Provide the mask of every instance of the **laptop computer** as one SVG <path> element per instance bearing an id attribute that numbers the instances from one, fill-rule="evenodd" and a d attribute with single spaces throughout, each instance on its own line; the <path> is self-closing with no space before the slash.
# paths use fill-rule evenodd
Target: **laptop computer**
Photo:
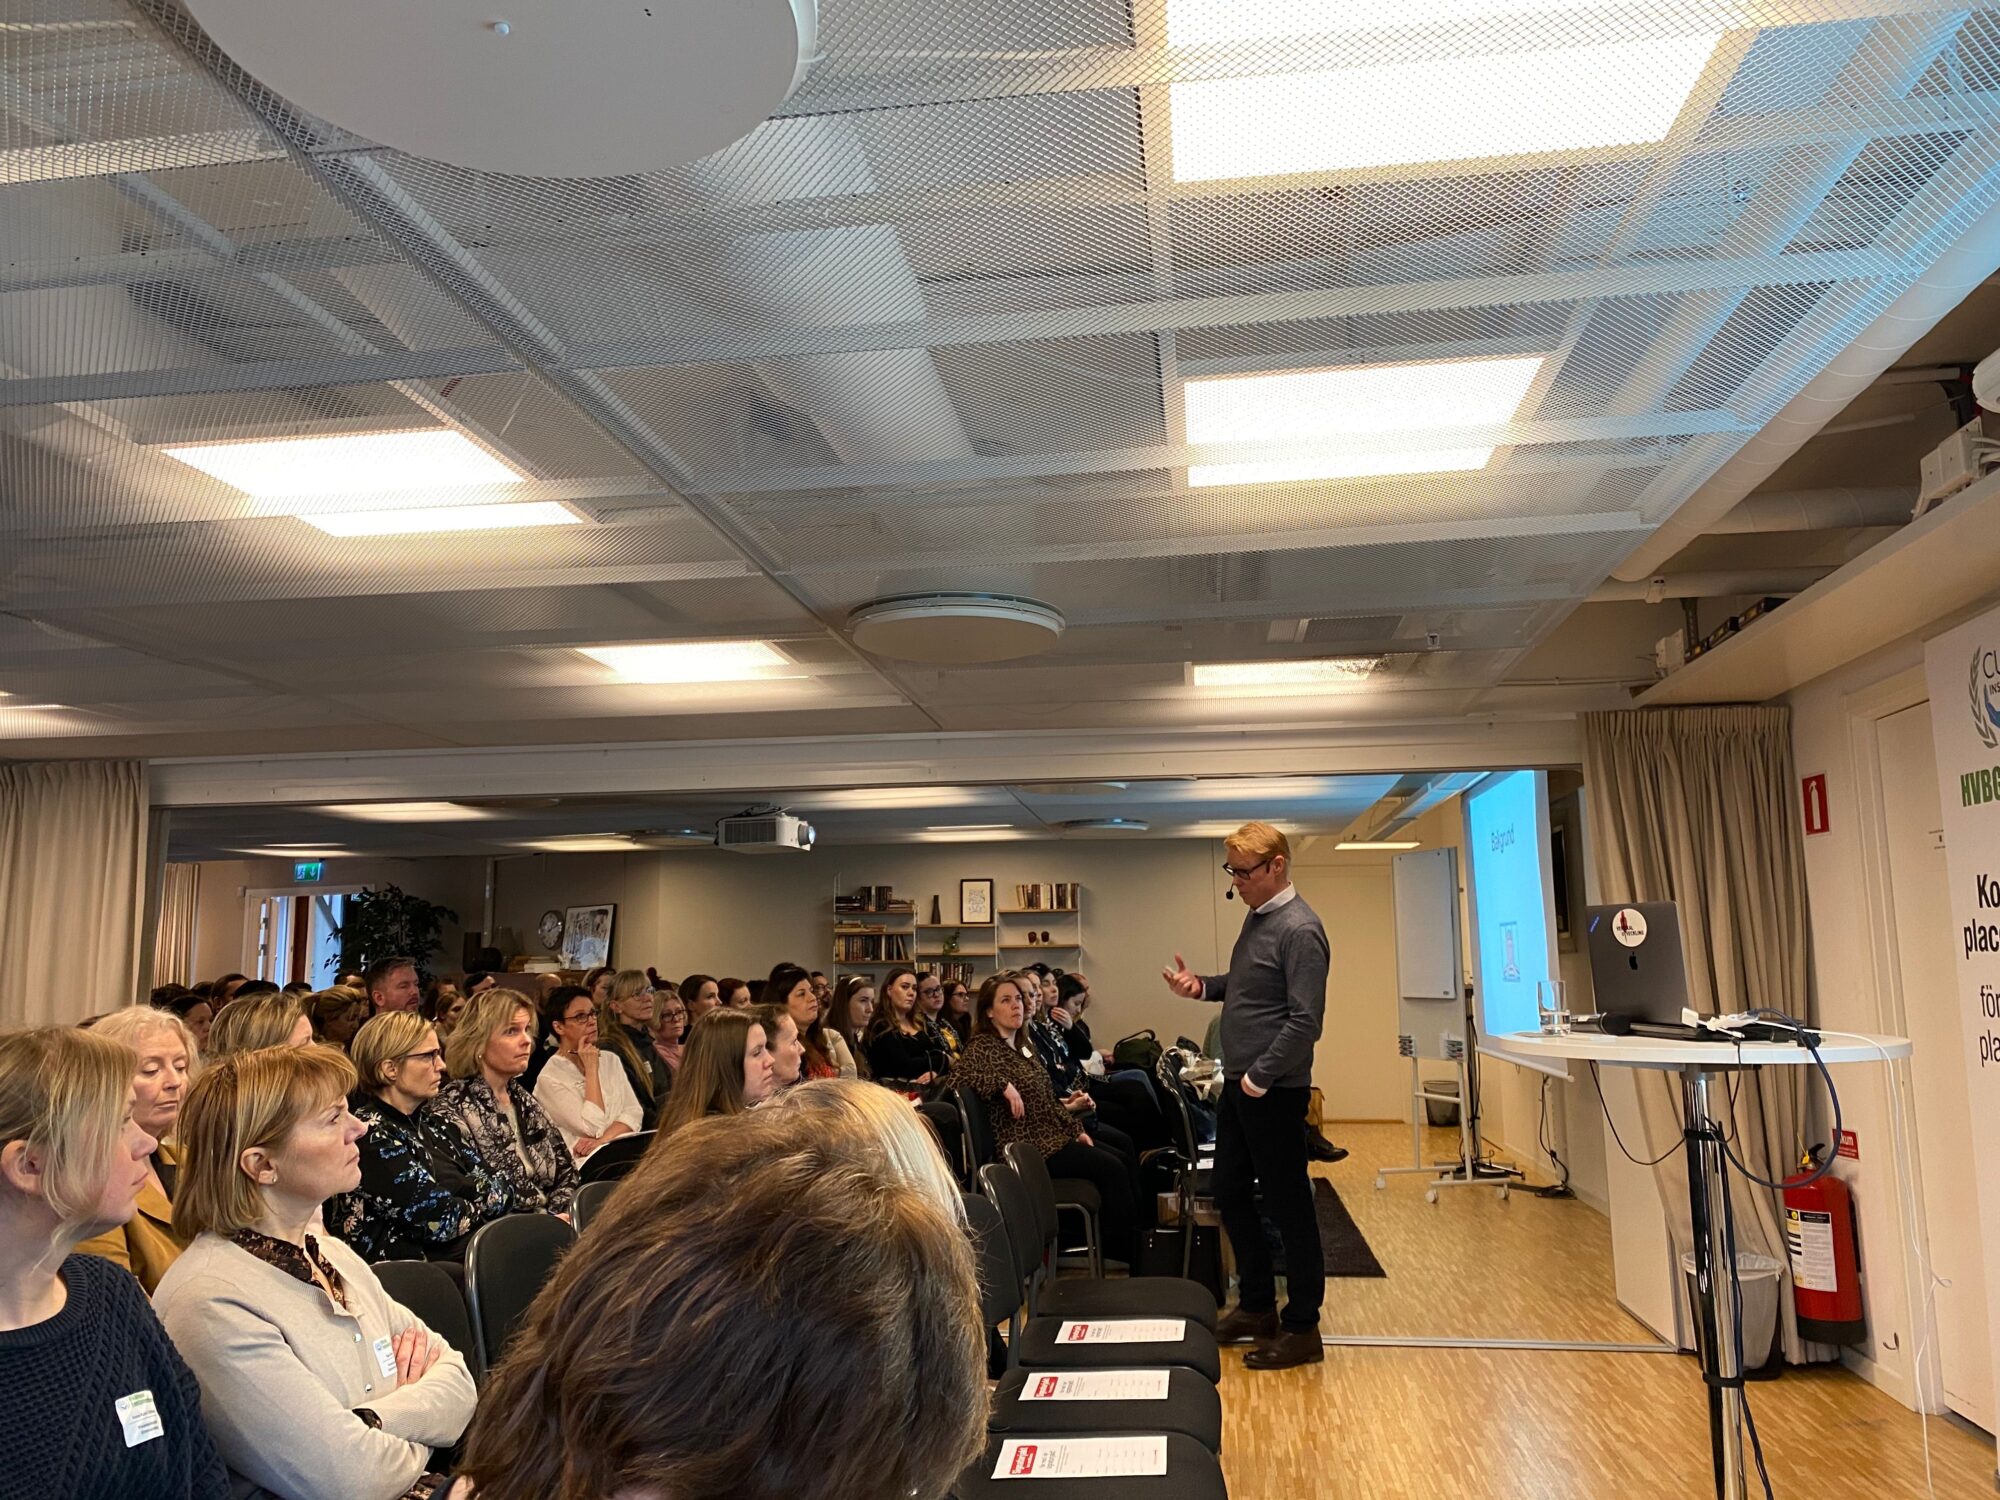
<path id="1" fill-rule="evenodd" d="M 1643 1023 L 1681 1026 L 1688 993 L 1677 905 L 1670 901 L 1589 907 L 1585 916 L 1596 1006 L 1600 1013 Z"/>

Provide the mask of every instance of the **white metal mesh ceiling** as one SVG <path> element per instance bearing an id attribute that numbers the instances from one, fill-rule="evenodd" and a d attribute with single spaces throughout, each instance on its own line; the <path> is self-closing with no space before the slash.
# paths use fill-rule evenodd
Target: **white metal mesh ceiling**
<path id="1" fill-rule="evenodd" d="M 608 684 L 564 645 L 699 635 L 771 634 L 822 662 L 804 695 L 749 704 L 778 733 L 828 707 L 908 704 L 907 723 L 967 727 L 1005 716 L 995 696 L 1103 707 L 1105 723 L 1200 713 L 1172 684 L 1187 660 L 1420 646 L 1432 620 L 1453 663 L 1383 680 L 1381 695 L 1473 692 L 1496 678 L 2000 196 L 2000 13 L 1897 0 L 1440 0 L 823 0 L 820 59 L 782 114 L 714 158 L 650 176 L 557 181 L 479 174 L 389 151 L 302 117 L 237 73 L 166 0 L 0 0 L 0 611 L 0 739 L 23 747 L 88 734 L 197 735 L 217 719 L 489 742 L 561 718 L 564 735 L 699 707 Z M 562 501 L 576 525 L 379 537 L 332 537 L 158 451 L 173 444 L 443 428 L 462 433 L 525 476 L 505 491 L 386 497 L 384 504 Z M 1045 663 L 939 676 L 860 659 L 836 640 L 846 611 L 874 595 L 922 588 L 985 588 L 1047 599 L 1075 628 Z M 1419 364 L 1436 370 L 1422 397 L 1329 437 L 1318 412 L 1281 410 L 1253 435 L 1190 442 L 1188 383 Z M 1526 389 L 1489 411 L 1467 395 L 1476 362 L 1525 361 Z"/>

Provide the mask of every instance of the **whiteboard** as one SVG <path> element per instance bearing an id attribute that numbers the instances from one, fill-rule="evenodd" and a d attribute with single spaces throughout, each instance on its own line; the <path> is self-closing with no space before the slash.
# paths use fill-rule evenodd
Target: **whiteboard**
<path id="1" fill-rule="evenodd" d="M 1392 864 L 1399 1000 L 1399 1034 L 1412 1039 L 1417 1057 L 1447 1059 L 1446 1038 L 1462 1040 L 1465 1025 L 1461 995 L 1459 906 L 1456 850 L 1450 847 L 1396 855 Z"/>

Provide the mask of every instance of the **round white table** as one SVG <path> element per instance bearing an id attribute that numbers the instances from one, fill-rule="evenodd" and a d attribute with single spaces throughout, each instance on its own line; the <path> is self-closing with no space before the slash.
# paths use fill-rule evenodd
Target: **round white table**
<path id="1" fill-rule="evenodd" d="M 1767 1066 L 1813 1066 L 1814 1052 L 1794 1043 L 1702 1041 L 1578 1032 L 1553 1035 L 1536 1032 L 1495 1035 L 1487 1040 L 1497 1051 L 1534 1063 L 1575 1060 L 1680 1073 L 1683 1087 L 1687 1166 L 1705 1384 L 1708 1388 L 1712 1454 L 1718 1500 L 1748 1500 L 1748 1482 L 1743 1453 L 1743 1380 L 1736 1322 L 1735 1264 L 1722 1208 L 1727 1190 L 1726 1137 L 1733 1123 L 1718 1116 L 1714 1107 L 1716 1082 L 1726 1073 Z M 1822 1039 L 1817 1060 L 1829 1065 L 1905 1060 L 1912 1049 L 1907 1038 L 1840 1034 Z"/>

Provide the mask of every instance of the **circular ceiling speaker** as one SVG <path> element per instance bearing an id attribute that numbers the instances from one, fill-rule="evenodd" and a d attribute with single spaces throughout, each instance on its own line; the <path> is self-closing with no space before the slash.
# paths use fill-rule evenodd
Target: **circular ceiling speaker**
<path id="1" fill-rule="evenodd" d="M 1017 659 L 1044 651 L 1054 644 L 1066 626 L 1063 616 L 1050 605 L 1018 597 L 973 593 L 927 593 L 887 597 L 864 605 L 849 614 L 848 627 L 855 644 L 872 654 L 931 665 L 968 665 Z"/>
<path id="2" fill-rule="evenodd" d="M 612 0 L 580 6 L 563 0 L 282 0 L 185 0 L 188 11 L 232 61 L 285 100 L 345 130 L 402 151 L 479 171 L 561 177 L 643 174 L 697 160 L 735 142 L 777 111 L 799 83 L 817 49 L 817 0 Z"/>

